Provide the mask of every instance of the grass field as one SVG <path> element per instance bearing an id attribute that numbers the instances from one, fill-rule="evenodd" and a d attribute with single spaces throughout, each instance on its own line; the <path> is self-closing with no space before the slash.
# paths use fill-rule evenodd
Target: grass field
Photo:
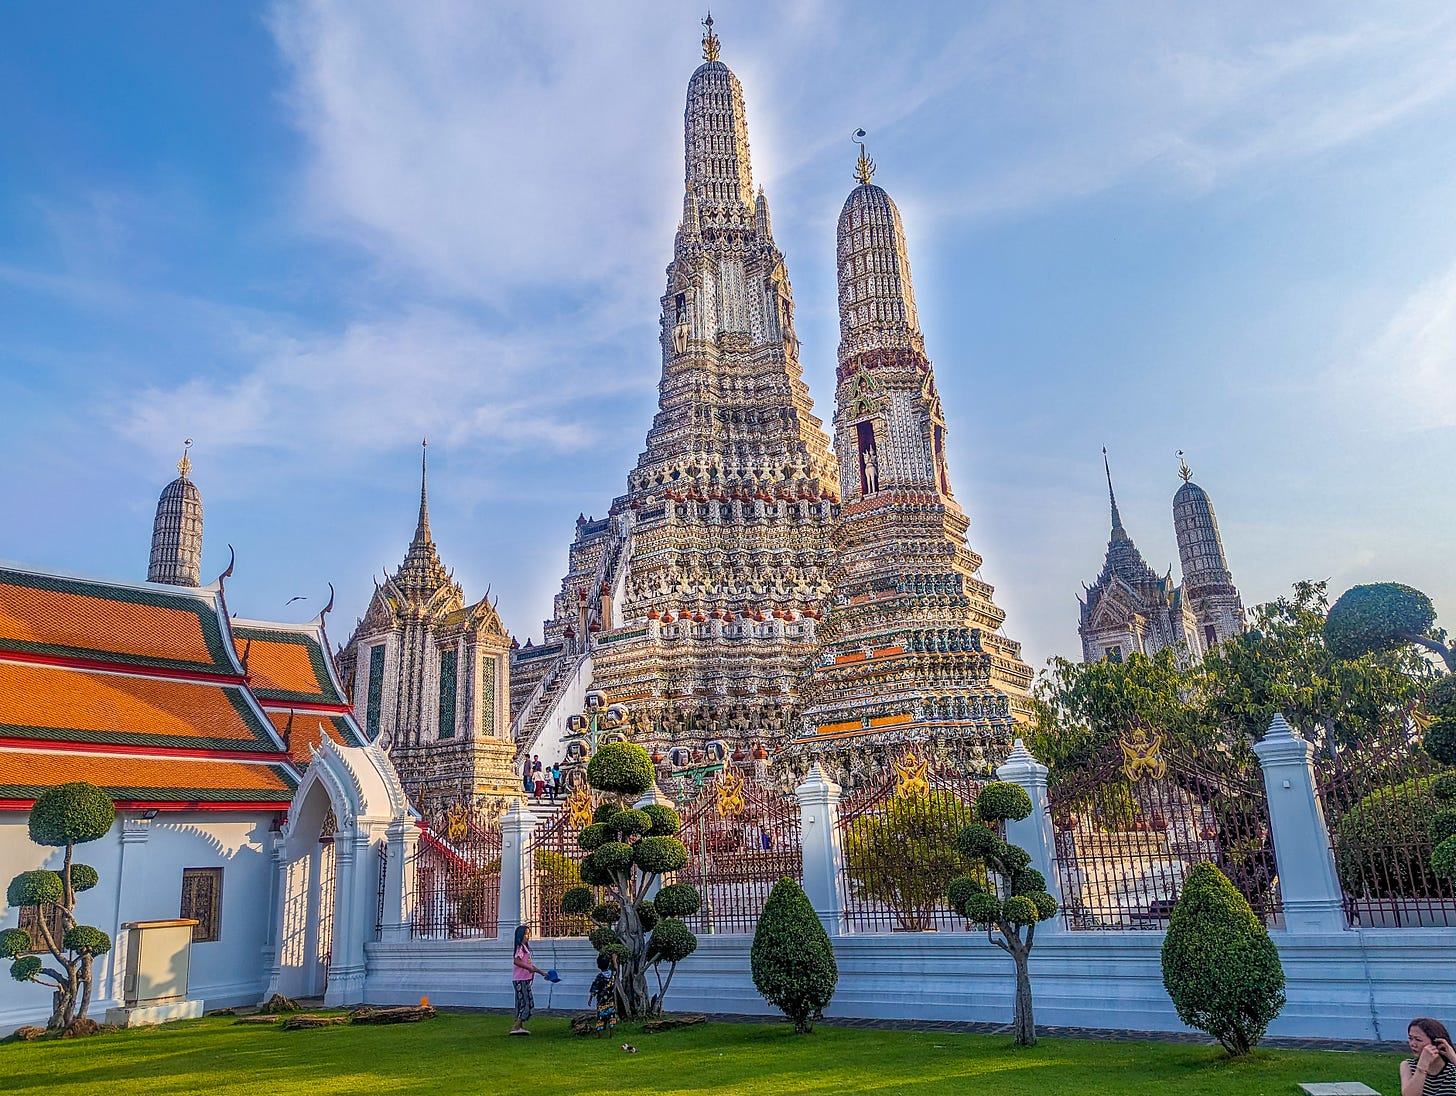
<path id="1" fill-rule="evenodd" d="M 945 1094 L 1087 1096 L 1296 1094 L 1298 1081 L 1362 1081 L 1384 1094 L 1398 1093 L 1398 1054 L 1263 1050 L 1242 1061 L 1229 1061 L 1216 1047 L 1049 1039 L 1028 1050 L 1016 1050 L 1005 1037 L 841 1029 L 822 1025 L 809 1037 L 795 1037 L 787 1026 L 715 1024 L 646 1036 L 621 1026 L 614 1042 L 571 1036 L 564 1018 L 536 1017 L 531 1037 L 507 1038 L 508 1016 L 446 1013 L 419 1025 L 338 1027 L 289 1032 L 215 1018 L 60 1042 L 16 1043 L 0 1046 L 0 1092 L 70 1096 L 74 1094 L 265 1096 L 356 1094 L 449 1094 L 733 1096 L 762 1093 L 884 1096 Z M 618 1049 L 625 1040 L 639 1049 L 631 1056 Z"/>

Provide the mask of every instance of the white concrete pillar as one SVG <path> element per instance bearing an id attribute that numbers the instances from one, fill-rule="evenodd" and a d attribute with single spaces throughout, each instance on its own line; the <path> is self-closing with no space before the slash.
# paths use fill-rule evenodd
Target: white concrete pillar
<path id="1" fill-rule="evenodd" d="M 1005 837 L 1008 842 L 1024 849 L 1031 857 L 1031 867 L 1041 872 L 1046 879 L 1048 892 L 1061 904 L 1062 900 L 1060 881 L 1055 855 L 1055 844 L 1047 794 L 1049 770 L 1026 749 L 1023 740 L 1017 738 L 1007 758 L 996 770 L 997 779 L 1016 784 L 1024 789 L 1032 802 L 1033 810 L 1024 820 L 1007 820 Z M 1063 931 L 1064 921 L 1060 914 L 1047 921 L 1038 923 L 1037 928 L 1040 934 Z"/>
<path id="2" fill-rule="evenodd" d="M 367 825 L 360 820 L 350 829 L 336 831 L 334 843 L 335 867 L 335 893 L 332 912 L 333 922 L 330 941 L 330 961 L 324 999 L 325 1007 L 338 1007 L 362 1002 L 365 972 L 364 940 L 371 937 L 376 908 L 377 864 L 374 859 Z"/>
<path id="3" fill-rule="evenodd" d="M 1296 934 L 1341 932 L 1346 928 L 1342 889 L 1338 881 L 1325 818 L 1316 788 L 1312 759 L 1314 746 L 1296 735 L 1283 717 L 1276 713 L 1264 738 L 1253 746 L 1263 771 L 1287 933 Z"/>
<path id="4" fill-rule="evenodd" d="M 531 837 L 538 819 L 526 806 L 524 799 L 517 797 L 502 820 L 501 888 L 498 917 L 498 940 L 510 939 L 519 924 L 528 924 L 534 929 L 539 929 L 534 902 L 534 866 L 528 853 Z"/>
<path id="5" fill-rule="evenodd" d="M 837 811 L 842 788 L 826 776 L 816 760 L 795 792 L 800 807 L 801 837 L 804 891 L 830 936 L 843 933 L 843 905 L 839 881 L 843 861 Z"/>
<path id="6" fill-rule="evenodd" d="M 403 818 L 391 823 L 386 832 L 386 855 L 383 914 L 380 925 L 380 939 L 386 941 L 401 941 L 410 939 L 416 908 L 417 897 L 414 863 L 418 848 L 419 828 L 413 819 Z"/>

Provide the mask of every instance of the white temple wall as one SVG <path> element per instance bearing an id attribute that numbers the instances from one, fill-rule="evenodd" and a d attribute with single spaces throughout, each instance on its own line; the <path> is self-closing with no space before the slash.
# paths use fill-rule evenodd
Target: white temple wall
<path id="1" fill-rule="evenodd" d="M 101 928 L 113 937 L 113 950 L 94 964 L 94 992 L 88 1015 L 99 1020 L 107 1008 L 120 1003 L 125 962 L 125 922 L 177 918 L 180 911 L 183 868 L 222 868 L 220 940 L 193 943 L 190 964 L 190 996 L 203 999 L 206 1009 L 257 1003 L 265 983 L 272 874 L 264 849 L 275 812 L 166 812 L 147 822 L 133 812 L 118 812 L 118 820 L 104 838 L 77 847 L 74 859 L 97 868 L 99 884 L 78 896 L 76 913 L 80 921 Z M 28 838 L 26 811 L 0 811 L 0 884 L 6 884 L 19 872 L 42 867 L 59 869 L 63 850 L 33 845 Z M 0 972 L 0 1034 L 25 1024 L 44 1024 L 50 1014 L 50 990 L 33 983 L 18 983 L 9 978 L 7 960 Z M 19 924 L 19 909 L 0 909 L 0 928 Z"/>

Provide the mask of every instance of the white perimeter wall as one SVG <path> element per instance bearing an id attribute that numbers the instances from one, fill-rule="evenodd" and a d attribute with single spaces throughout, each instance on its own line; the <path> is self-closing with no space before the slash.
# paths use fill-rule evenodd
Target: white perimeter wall
<path id="1" fill-rule="evenodd" d="M 125 962 L 124 922 L 176 918 L 180 911 L 182 868 L 223 867 L 221 940 L 191 946 L 190 997 L 203 999 L 206 1009 L 260 1002 L 271 957 L 267 950 L 274 874 L 266 853 L 274 812 L 165 812 L 152 821 L 120 816 L 106 837 L 76 848 L 75 860 L 94 866 L 101 877 L 97 887 L 78 895 L 76 913 L 81 922 L 99 927 L 113 936 L 113 951 L 96 962 L 93 999 L 88 1015 L 99 1020 L 107 1008 L 120 1003 Z M 28 836 L 26 812 L 0 811 L 0 887 L 22 871 L 43 867 L 59 870 L 63 850 L 33 845 Z M 0 961 L 0 1034 L 24 1024 L 43 1023 L 50 1017 L 50 990 L 34 983 L 17 983 L 8 976 L 9 961 Z M 0 912 L 0 929 L 19 925 L 19 910 L 8 907 Z"/>
<path id="2" fill-rule="evenodd" d="M 1286 974 L 1288 1004 L 1270 1029 L 1270 1035 L 1403 1041 L 1410 1018 L 1425 1015 L 1456 1019 L 1456 966 L 1448 960 L 1456 946 L 1456 929 L 1354 930 L 1325 936 L 1297 936 L 1274 932 Z M 953 1020 L 1010 1024 L 1014 977 L 1010 958 L 979 935 L 967 933 L 906 934 L 835 936 L 834 945 L 841 977 L 827 1017 Z M 1037 939 L 1031 961 L 1036 1020 L 1044 1025 L 1151 1031 L 1185 1031 L 1161 985 L 1161 932 L 1068 933 Z M 373 1003 L 414 1003 L 428 995 L 432 1004 L 508 1008 L 512 1005 L 509 941 L 415 941 L 365 946 L 370 960 L 365 999 Z M 750 936 L 701 936 L 698 950 L 678 968 L 667 997 L 668 1010 L 778 1015 L 755 991 L 749 969 Z M 558 968 L 564 981 L 553 989 L 536 980 L 536 1005 L 584 1011 L 596 955 L 584 940 L 535 940 L 532 954 L 538 966 Z"/>

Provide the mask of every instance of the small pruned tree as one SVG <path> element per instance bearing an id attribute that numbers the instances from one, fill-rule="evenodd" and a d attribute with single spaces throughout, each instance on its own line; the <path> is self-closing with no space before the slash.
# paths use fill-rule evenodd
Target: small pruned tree
<path id="1" fill-rule="evenodd" d="M 103 790 L 89 783 L 77 782 L 54 787 L 39 795 L 29 814 L 29 838 L 35 845 L 65 848 L 61 871 L 39 869 L 22 872 L 10 881 L 6 894 L 9 907 L 34 907 L 36 940 L 26 928 L 9 928 L 0 933 L 0 955 L 13 960 L 10 974 L 16 981 L 36 983 L 53 989 L 54 1011 L 46 1027 L 55 1032 L 67 1031 L 86 1017 L 92 994 L 92 964 L 94 957 L 109 952 L 113 941 L 101 929 L 79 923 L 75 915 L 76 895 L 96 886 L 100 878 L 94 868 L 73 860 L 74 846 L 99 839 L 109 831 L 115 819 L 115 806 Z M 36 951 L 48 953 L 54 965 L 48 965 Z"/>
<path id="2" fill-rule="evenodd" d="M 973 869 L 955 849 L 954 837 L 975 818 L 972 807 L 949 792 L 934 790 L 923 792 L 900 792 L 891 797 L 882 814 L 868 813 L 850 821 L 844 837 L 845 868 L 858 896 L 892 910 L 901 928 L 911 931 L 929 930 L 935 909 L 941 908 L 949 881 Z"/>
<path id="3" fill-rule="evenodd" d="M 751 950 L 751 970 L 755 986 L 763 997 L 782 1011 L 793 1024 L 797 1035 L 812 1032 L 812 1018 L 829 1004 L 837 982 L 837 965 L 830 939 L 802 888 L 792 879 L 782 878 L 774 886 L 759 917 Z"/>
<path id="4" fill-rule="evenodd" d="M 1215 1037 L 1232 1056 L 1244 1055 L 1258 1043 L 1285 1003 L 1284 975 L 1277 950 L 1264 925 L 1228 878 L 1213 864 L 1206 862 L 1195 865 L 1185 879 L 1183 890 L 1171 914 L 1162 952 L 1163 983 L 1182 1021 Z"/>
<path id="5" fill-rule="evenodd" d="M 654 773 L 651 758 L 643 747 L 626 741 L 602 745 L 587 765 L 587 782 L 604 802 L 597 808 L 593 823 L 580 831 L 577 842 L 588 853 L 579 866 L 582 885 L 567 890 L 560 901 L 561 913 L 570 916 L 588 915 L 598 927 L 588 937 L 599 952 L 615 956 L 618 962 L 618 1009 L 624 1019 L 658 1014 L 677 965 L 697 948 L 697 939 L 682 919 L 698 911 L 701 899 L 695 887 L 681 882 L 656 889 L 663 875 L 680 870 L 688 863 L 687 849 L 677 837 L 682 821 L 675 810 L 654 803 L 639 810 L 629 805 L 653 787 Z M 649 993 L 647 974 L 654 974 L 658 990 Z M 599 901 L 593 887 L 602 889 L 606 898 Z"/>
<path id="6" fill-rule="evenodd" d="M 1026 819 L 1034 809 L 1030 797 L 1018 784 L 994 781 L 981 788 L 975 805 L 979 822 L 964 827 L 956 838 L 956 848 L 963 857 L 984 867 L 985 881 L 968 874 L 952 881 L 945 893 L 955 911 L 969 922 L 986 927 L 988 940 L 1012 956 L 1015 968 L 1015 992 L 1013 1022 L 1016 1046 L 1030 1046 L 1036 1043 L 1029 961 L 1036 924 L 1057 915 L 1059 905 L 1047 890 L 1047 881 L 1040 871 L 1030 867 L 1031 857 L 1023 848 L 1005 841 L 998 830 L 1005 822 Z"/>
<path id="7" fill-rule="evenodd" d="M 1411 644 L 1439 655 L 1449 671 L 1456 671 L 1456 649 L 1447 643 L 1445 632 L 1435 627 L 1436 611 L 1430 598 L 1422 591 L 1401 583 L 1385 582 L 1351 587 L 1331 606 L 1324 625 L 1324 638 L 1327 645 L 1337 656 L 1348 659 L 1372 652 L 1393 650 Z"/>

